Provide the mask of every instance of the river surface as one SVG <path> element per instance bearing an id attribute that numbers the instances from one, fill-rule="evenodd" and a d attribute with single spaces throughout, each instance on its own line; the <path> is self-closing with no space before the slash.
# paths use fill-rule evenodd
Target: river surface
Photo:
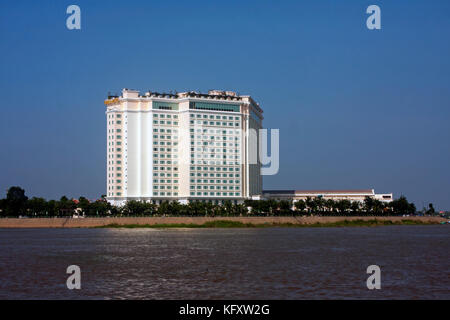
<path id="1" fill-rule="evenodd" d="M 0 299 L 450 299 L 450 227 L 445 225 L 429 226 L 403 226 L 332 228 L 199 229 L 0 229 Z M 369 276 L 366 272 L 368 265 L 378 265 L 381 269 L 381 290 L 367 290 L 366 281 Z M 81 290 L 69 290 L 66 285 L 68 265 L 78 265 L 81 270 Z"/>

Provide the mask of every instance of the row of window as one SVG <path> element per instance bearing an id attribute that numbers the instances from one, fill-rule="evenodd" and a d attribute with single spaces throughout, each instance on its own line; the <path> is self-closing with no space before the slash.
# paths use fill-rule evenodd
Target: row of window
<path id="1" fill-rule="evenodd" d="M 224 174 L 218 173 L 203 173 L 199 172 L 195 173 L 191 172 L 190 175 L 191 177 L 195 177 L 195 176 L 199 177 L 203 176 L 204 177 L 232 177 L 230 178 L 236 177 L 240 177 L 240 174 L 236 174 L 230 173 L 231 174 L 222 173 Z"/>
<path id="2" fill-rule="evenodd" d="M 154 140 L 155 139 L 166 140 L 178 140 L 178 136 L 164 135 L 153 135 Z"/>
<path id="3" fill-rule="evenodd" d="M 214 148 L 199 147 L 197 148 L 192 148 L 189 150 L 193 153 L 198 152 L 196 153 L 201 153 L 220 154 L 224 154 L 229 153 L 227 154 L 236 153 L 240 153 L 240 150 L 231 148 L 228 149 L 224 148 L 219 149 L 219 148 L 214 149 Z"/>
<path id="4" fill-rule="evenodd" d="M 198 171 L 204 170 L 205 171 L 238 171 L 236 172 L 240 171 L 240 168 L 238 167 L 204 167 L 196 166 L 198 167 L 192 166 L 190 168 L 191 171 L 197 170 Z"/>
<path id="5" fill-rule="evenodd" d="M 173 158 L 171 157 L 176 158 L 178 158 L 178 155 L 177 154 L 173 154 L 169 153 L 168 154 L 160 153 L 154 153 L 153 156 L 155 158 Z"/>
<path id="6" fill-rule="evenodd" d="M 153 169 L 153 171 L 166 171 L 164 170 L 171 171 L 178 171 L 178 167 L 173 167 L 173 168 L 170 166 L 166 166 L 158 167 L 154 166 Z"/>
<path id="7" fill-rule="evenodd" d="M 205 146 L 203 147 L 210 146 L 220 146 L 224 147 L 228 146 L 229 147 L 233 147 L 237 148 L 241 145 L 239 143 L 221 142 L 223 143 L 217 142 L 214 145 L 214 142 L 206 141 L 197 141 L 196 145 L 199 146 Z M 195 146 L 195 145 L 194 141 L 191 141 L 191 146 Z"/>
<path id="8" fill-rule="evenodd" d="M 215 196 L 213 195 L 220 196 L 240 196 L 240 192 L 190 192 L 191 197 L 192 196 Z M 178 196 L 178 192 L 153 192 L 153 196 L 173 196 Z M 121 192 L 116 192 L 116 196 L 122 196 Z M 114 194 L 115 193 L 111 192 L 110 191 L 109 196 L 113 196 Z"/>
<path id="9" fill-rule="evenodd" d="M 190 195 L 193 196 L 240 196 L 240 192 L 190 192 Z"/>
<path id="10" fill-rule="evenodd" d="M 172 174 L 171 173 L 167 173 L 162 172 L 158 173 L 153 173 L 153 176 L 156 177 L 160 176 L 161 177 L 172 177 Z M 174 177 L 178 178 L 176 177 L 178 177 L 178 173 L 174 173 L 173 176 Z"/>
<path id="11" fill-rule="evenodd" d="M 154 179 L 153 182 L 155 183 L 159 183 L 159 184 L 163 183 L 166 184 L 170 184 L 174 183 L 177 184 L 178 182 L 178 180 L 164 179 Z"/>
<path id="12" fill-rule="evenodd" d="M 178 144 L 178 142 L 176 141 L 173 142 L 169 141 L 153 141 L 153 145 L 163 145 L 172 146 L 170 145 L 177 146 Z"/>
<path id="13" fill-rule="evenodd" d="M 157 161 L 159 160 L 153 160 L 153 164 L 158 164 L 177 165 L 178 163 L 178 161 L 176 160 L 172 161 L 170 160 L 166 160 L 168 161 L 163 160 Z"/>
<path id="14" fill-rule="evenodd" d="M 216 115 L 196 114 L 190 114 L 190 118 L 195 118 L 200 119 L 198 118 L 209 119 L 214 119 L 219 120 L 217 119 L 228 120 L 240 120 L 240 116 L 224 116 Z M 177 114 L 171 115 L 173 114 L 158 113 L 154 113 L 153 116 L 155 118 L 177 119 L 178 119 L 178 115 Z M 114 119 L 114 113 L 110 113 L 109 115 L 108 113 L 108 119 Z M 121 114 L 117 112 L 116 116 L 117 118 L 121 118 Z"/>
<path id="15" fill-rule="evenodd" d="M 153 132 L 158 132 L 158 131 L 162 133 L 178 133 L 178 129 L 169 129 L 161 128 L 157 129 L 159 128 L 155 128 L 154 127 Z"/>
<path id="16" fill-rule="evenodd" d="M 111 192 L 107 194 L 110 196 L 114 196 L 114 194 L 115 193 Z M 116 195 L 117 196 L 121 196 L 121 192 L 117 192 Z"/>
<path id="17" fill-rule="evenodd" d="M 197 183 L 209 183 L 226 184 L 226 183 L 233 184 L 239 184 L 240 182 L 240 180 L 218 180 L 196 179 Z M 190 179 L 191 184 L 192 183 L 195 183 L 195 179 Z"/>
<path id="18" fill-rule="evenodd" d="M 215 154 L 197 153 L 193 153 L 189 156 L 191 156 L 191 158 L 204 159 L 240 159 L 240 155 L 233 155 L 219 154 Z"/>
<path id="19" fill-rule="evenodd" d="M 168 153 L 172 152 L 172 149 L 172 148 L 153 148 L 153 151 L 156 152 L 170 152 Z M 173 152 L 176 153 L 178 152 L 178 149 L 176 148 L 174 149 L 173 150 Z"/>
<path id="20" fill-rule="evenodd" d="M 108 146 L 114 146 L 114 141 L 110 141 L 109 143 L 108 141 Z M 116 144 L 117 145 L 122 145 L 122 142 L 121 141 L 117 141 Z"/>
<path id="21" fill-rule="evenodd" d="M 190 123 L 191 125 L 195 124 L 200 125 L 219 126 L 233 126 L 237 127 L 239 126 L 239 122 L 234 123 L 232 122 L 221 122 L 215 121 L 217 122 L 211 121 L 202 121 L 198 120 L 194 121 L 195 120 L 190 120 Z"/>
<path id="22" fill-rule="evenodd" d="M 213 133 L 224 135 L 239 135 L 243 132 L 242 131 L 241 129 L 233 129 L 229 130 L 225 129 L 214 129 L 208 128 L 210 129 L 205 128 L 201 128 L 193 129 L 195 128 L 190 128 L 190 132 L 204 133 L 205 135 L 206 133 L 215 134 Z"/>
<path id="23" fill-rule="evenodd" d="M 207 161 L 203 159 L 199 160 L 191 160 L 190 164 L 193 165 L 223 165 L 221 166 L 230 165 L 240 165 L 243 164 L 238 161 L 224 161 L 226 160 L 221 161 L 215 160 L 211 160 Z"/>
<path id="24" fill-rule="evenodd" d="M 170 186 L 161 185 L 157 186 L 159 185 L 154 185 L 153 188 L 155 190 L 159 189 L 162 190 L 166 190 L 164 189 L 171 190 L 172 188 L 172 186 L 168 185 Z M 173 189 L 178 190 L 178 186 L 173 186 Z"/>
<path id="25" fill-rule="evenodd" d="M 155 117 L 153 118 L 165 118 L 169 119 L 173 118 L 174 119 L 178 119 L 178 115 L 164 114 L 159 114 L 155 113 L 153 116 Z"/>
<path id="26" fill-rule="evenodd" d="M 195 114 L 190 114 L 190 118 L 196 118 L 211 119 L 234 120 L 238 120 L 241 118 L 237 116 L 235 117 L 231 116 L 209 115 L 203 114 L 199 114 L 193 115 Z"/>
<path id="27" fill-rule="evenodd" d="M 210 141 L 210 140 L 214 140 L 233 141 L 239 141 L 240 139 L 240 137 L 236 136 L 226 137 L 228 136 L 206 136 L 196 135 L 198 136 L 191 135 L 190 138 L 192 139 L 196 139 L 196 141 L 202 140 L 206 140 Z"/>
<path id="28" fill-rule="evenodd" d="M 206 185 L 200 186 L 201 185 L 193 186 L 191 184 L 190 188 L 191 190 L 196 189 L 201 189 L 208 190 L 206 189 L 215 190 L 213 189 L 222 190 L 220 189 L 227 190 L 234 190 L 232 189 L 239 190 L 240 188 L 240 186 L 204 186 Z"/>
<path id="29" fill-rule="evenodd" d="M 163 120 L 157 121 L 159 120 L 153 120 L 153 124 L 158 125 L 156 124 L 165 125 L 173 125 L 177 126 L 178 125 L 178 121 L 172 121 L 166 120 L 168 121 Z"/>

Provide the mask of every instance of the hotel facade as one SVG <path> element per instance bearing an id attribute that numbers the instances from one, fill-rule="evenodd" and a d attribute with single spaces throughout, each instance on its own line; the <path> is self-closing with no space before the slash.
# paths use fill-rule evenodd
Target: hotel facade
<path id="1" fill-rule="evenodd" d="M 173 94 L 148 92 L 142 95 L 136 90 L 123 89 L 121 96 L 110 96 L 105 100 L 107 127 L 107 200 L 114 205 L 122 205 L 129 200 L 147 201 L 158 204 L 164 201 L 177 200 L 182 203 L 193 201 L 206 201 L 220 204 L 227 200 L 237 203 L 261 196 L 262 187 L 261 165 L 258 159 L 258 130 L 262 128 L 263 112 L 259 105 L 250 96 L 240 95 L 230 91 L 211 90 L 206 94 L 187 92 Z"/>

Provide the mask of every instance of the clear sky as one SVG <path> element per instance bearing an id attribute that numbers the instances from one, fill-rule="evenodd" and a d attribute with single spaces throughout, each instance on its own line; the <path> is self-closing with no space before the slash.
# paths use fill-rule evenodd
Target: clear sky
<path id="1" fill-rule="evenodd" d="M 395 197 L 403 194 L 420 209 L 431 201 L 439 209 L 450 209 L 450 0 L 345 1 L 327 0 L 295 1 L 140 1 L 136 0 L 120 1 L 18 1 L 0 2 L 0 85 L 1 91 L 0 138 L 0 190 L 4 196 L 9 185 L 19 185 L 25 188 L 28 196 L 52 198 L 85 196 L 95 198 L 106 192 L 106 121 L 103 102 L 108 92 L 119 93 L 122 88 L 158 91 L 228 89 L 253 96 L 264 110 L 264 127 L 280 129 L 280 170 L 277 175 L 264 178 L 264 189 L 306 189 L 375 188 L 376 192 L 393 192 Z M 81 7 L 81 30 L 67 30 L 66 25 L 66 7 L 75 3 Z M 381 30 L 367 30 L 365 9 L 373 3 L 381 7 Z"/>

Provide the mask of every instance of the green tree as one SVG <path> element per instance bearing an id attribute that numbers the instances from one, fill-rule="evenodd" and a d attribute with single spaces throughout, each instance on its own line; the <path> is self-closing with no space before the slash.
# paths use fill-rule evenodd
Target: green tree
<path id="1" fill-rule="evenodd" d="M 58 215 L 65 216 L 72 216 L 76 208 L 76 206 L 75 202 L 69 199 L 65 196 L 62 196 L 58 202 L 57 203 Z"/>
<path id="2" fill-rule="evenodd" d="M 25 190 L 17 186 L 14 186 L 9 188 L 7 192 L 6 203 L 6 211 L 7 215 L 16 216 L 18 216 L 26 213 L 26 206 L 28 198 L 25 194 Z"/>
<path id="3" fill-rule="evenodd" d="M 317 211 L 317 205 L 315 200 L 310 197 L 307 197 L 305 202 L 308 209 L 308 212 L 312 214 L 313 213 Z"/>
<path id="4" fill-rule="evenodd" d="M 346 199 L 341 199 L 343 200 L 339 200 L 336 202 L 336 206 L 339 211 L 339 212 L 341 215 L 345 215 L 350 208 L 351 207 L 351 203 L 350 201 Z"/>
<path id="5" fill-rule="evenodd" d="M 401 195 L 398 199 L 393 200 L 391 203 L 392 209 L 394 214 L 400 215 L 404 215 L 410 213 L 414 213 L 409 211 L 412 209 L 412 208 L 407 200 L 405 196 Z"/>
<path id="6" fill-rule="evenodd" d="M 324 200 L 322 196 L 319 196 L 314 199 L 316 208 L 318 212 L 323 212 L 326 205 L 326 200 Z"/>
<path id="7" fill-rule="evenodd" d="M 295 202 L 294 205 L 297 212 L 303 212 L 306 208 L 306 204 L 304 200 L 299 200 Z"/>
<path id="8" fill-rule="evenodd" d="M 354 201 L 351 203 L 351 207 L 350 207 L 354 215 L 356 215 L 360 210 L 360 202 L 358 201 Z"/>
<path id="9" fill-rule="evenodd" d="M 47 202 L 44 198 L 40 198 L 34 197 L 33 198 L 28 200 L 27 205 L 28 212 L 33 216 L 45 216 L 45 215 L 47 211 Z"/>
<path id="10" fill-rule="evenodd" d="M 291 214 L 291 210 L 292 204 L 290 201 L 285 200 L 281 200 L 280 202 L 279 200 L 277 214 L 280 215 L 289 215 Z"/>
<path id="11" fill-rule="evenodd" d="M 86 215 L 105 216 L 111 214 L 111 205 L 106 201 L 100 199 L 90 203 L 88 203 L 86 210 Z"/>
<path id="12" fill-rule="evenodd" d="M 429 203 L 427 212 L 426 213 L 430 215 L 434 215 L 435 214 L 435 210 L 433 204 L 431 203 Z"/>
<path id="13" fill-rule="evenodd" d="M 130 216 L 143 216 L 147 214 L 152 213 L 153 206 L 152 204 L 134 200 L 130 200 L 132 201 L 127 201 L 121 211 L 123 215 Z M 160 209 L 162 210 L 166 210 L 167 206 L 167 205 L 166 201 L 160 205 Z"/>
<path id="14" fill-rule="evenodd" d="M 379 215 L 381 215 L 384 211 L 385 206 L 384 205 L 380 200 L 374 199 L 373 202 L 373 210 L 374 214 Z"/>
<path id="15" fill-rule="evenodd" d="M 6 214 L 6 207 L 7 209 L 6 203 L 6 199 L 0 199 L 0 215 L 2 215 Z"/>
<path id="16" fill-rule="evenodd" d="M 81 208 L 82 212 L 87 215 L 93 214 L 90 211 L 91 207 L 90 202 L 88 199 L 82 196 L 80 196 L 78 200 L 79 200 L 78 207 Z"/>
<path id="17" fill-rule="evenodd" d="M 329 199 L 325 201 L 325 206 L 330 213 L 332 214 L 334 211 L 336 207 L 336 203 L 333 199 Z"/>
<path id="18" fill-rule="evenodd" d="M 372 197 L 366 196 L 364 200 L 364 211 L 368 214 L 372 213 L 374 205 L 374 199 Z"/>

